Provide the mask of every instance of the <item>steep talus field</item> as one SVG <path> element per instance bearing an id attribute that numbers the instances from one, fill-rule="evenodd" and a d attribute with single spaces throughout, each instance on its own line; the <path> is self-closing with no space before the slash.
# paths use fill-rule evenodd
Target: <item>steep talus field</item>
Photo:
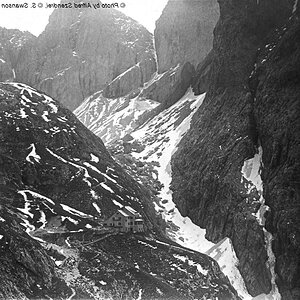
<path id="1" fill-rule="evenodd" d="M 195 68 L 205 57 L 212 48 L 213 38 L 213 30 L 219 17 L 219 10 L 217 1 L 205 0 L 196 1 L 192 0 L 175 1 L 169 0 L 160 17 L 156 22 L 155 37 L 155 46 L 157 54 L 158 66 L 158 72 L 162 73 L 175 66 L 179 63 L 183 63 L 190 62 Z"/>
<path id="2" fill-rule="evenodd" d="M 101 90 L 85 100 L 74 112 L 74 113 L 83 124 L 95 134 L 99 136 L 103 141 L 106 144 L 110 142 L 123 137 L 134 129 L 138 125 L 137 121 L 141 115 L 148 111 L 151 111 L 159 104 L 151 99 L 141 99 L 138 97 L 131 98 L 128 96 L 112 99 L 104 97 Z"/>
<path id="3" fill-rule="evenodd" d="M 16 76 L 15 71 L 17 64 L 17 59 L 20 52 L 24 44 L 35 39 L 35 36 L 34 36 L 28 32 L 23 32 L 19 30 L 13 29 L 8 29 L 0 27 L 0 81 L 11 80 L 15 79 Z"/>
<path id="4" fill-rule="evenodd" d="M 220 1 L 220 19 L 215 29 L 213 50 L 203 65 L 203 71 L 208 71 L 208 81 L 195 80 L 194 91 L 208 90 L 201 108 L 195 114 L 190 129 L 179 145 L 178 151 L 172 157 L 172 183 L 173 199 L 182 215 L 191 217 L 193 222 L 206 230 L 206 236 L 210 241 L 217 242 L 229 236 L 239 262 L 239 269 L 244 279 L 248 291 L 253 297 L 262 294 L 270 294 L 264 297 L 278 297 L 278 289 L 288 299 L 294 299 L 299 290 L 299 235 L 297 172 L 299 145 L 299 132 L 298 128 L 299 108 L 297 100 L 299 85 L 298 81 L 299 51 L 296 37 L 298 20 L 294 13 L 294 26 L 282 27 L 292 15 L 294 1 Z M 273 244 L 271 234 L 264 228 L 265 222 L 263 214 L 268 208 L 266 227 L 273 235 Z M 273 44 L 267 40 L 277 32 Z M 262 52 L 267 55 L 259 56 Z M 268 51 L 261 51 L 265 47 Z"/>
<path id="5" fill-rule="evenodd" d="M 162 234 L 159 225 L 159 218 L 155 213 L 150 193 L 127 174 L 110 156 L 101 140 L 84 127 L 71 112 L 61 106 L 58 102 L 25 84 L 15 83 L 0 83 L 0 90 L 0 165 L 1 202 L 0 209 L 0 239 L 1 263 L 0 272 L 1 282 L 0 293 L 2 298 L 39 298 L 118 299 L 125 297 L 132 299 L 228 299 L 240 299 L 214 260 L 203 254 L 189 250 L 171 241 Z M 124 205 L 136 209 L 145 221 L 145 234 L 121 233 L 114 229 L 103 226 L 103 221 Z"/>
<path id="6" fill-rule="evenodd" d="M 186 92 L 193 80 L 194 69 L 190 62 L 182 65 L 178 64 L 162 74 L 154 73 L 149 81 L 145 82 L 141 88 L 132 90 L 126 95 L 122 97 L 112 98 L 106 96 L 106 88 L 94 94 L 86 99 L 78 108 L 74 110 L 74 113 L 83 124 L 102 139 L 105 145 L 124 137 L 153 118 L 161 112 L 175 104 Z M 128 73 L 126 72 L 118 76 L 121 82 L 123 78 Z"/>
<path id="7" fill-rule="evenodd" d="M 153 36 L 141 25 L 119 11 L 112 9 L 75 8 L 73 9 L 56 9 L 49 18 L 49 22 L 44 31 L 38 38 L 25 45 L 19 55 L 16 71 L 16 80 L 33 86 L 60 100 L 67 107 L 73 110 L 87 97 L 102 89 L 120 74 L 128 70 L 127 75 L 122 82 L 115 80 L 113 84 L 115 88 L 113 97 L 125 95 L 130 90 L 138 87 L 148 80 L 156 69 L 156 65 L 153 46 Z M 92 3 L 94 1 L 73 1 L 77 3 L 84 2 Z M 107 96 L 113 96 L 107 87 Z M 63 5 L 70 1 L 62 1 Z"/>

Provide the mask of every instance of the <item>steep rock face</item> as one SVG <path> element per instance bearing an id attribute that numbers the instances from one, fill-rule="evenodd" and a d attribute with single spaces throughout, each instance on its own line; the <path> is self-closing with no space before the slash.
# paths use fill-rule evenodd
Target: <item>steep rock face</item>
<path id="1" fill-rule="evenodd" d="M 142 97 L 148 98 L 161 103 L 164 109 L 169 107 L 178 101 L 185 93 L 192 82 L 195 70 L 191 63 L 187 62 L 187 63 L 181 65 L 179 64 L 170 69 L 162 74 L 158 74 L 151 80 L 145 84 L 143 89 L 140 95 Z"/>
<path id="2" fill-rule="evenodd" d="M 155 35 L 155 47 L 157 52 L 158 68 L 159 73 L 164 72 L 180 63 L 190 62 L 195 67 L 201 62 L 212 48 L 213 36 L 213 31 L 219 16 L 217 1 L 205 0 L 196 1 L 194 0 L 186 0 L 174 1 L 170 0 L 167 4 L 162 14 L 156 23 Z"/>
<path id="3" fill-rule="evenodd" d="M 23 32 L 18 30 L 12 29 L 8 29 L 0 27 L 0 81 L 10 80 L 14 80 L 16 76 L 15 72 L 18 56 L 23 45 L 26 43 L 35 39 L 35 36 L 34 36 L 28 32 Z"/>
<path id="4" fill-rule="evenodd" d="M 254 296 L 271 291 L 271 274 L 266 265 L 268 257 L 265 247 L 265 240 L 262 228 L 257 221 L 255 215 L 260 205 L 260 191 L 241 173 L 244 161 L 256 154 L 258 144 L 256 126 L 253 111 L 253 96 L 248 83 L 248 79 L 254 67 L 257 49 L 263 46 L 267 36 L 270 32 L 287 20 L 291 13 L 294 1 L 252 1 L 248 0 L 240 1 L 227 1 L 219 0 L 220 10 L 220 19 L 215 29 L 214 46 L 209 58 L 204 67 L 210 74 L 208 86 L 208 93 L 201 109 L 196 114 L 192 122 L 190 131 L 182 141 L 172 160 L 172 170 L 173 174 L 172 187 L 174 201 L 183 215 L 188 215 L 198 225 L 207 229 L 207 239 L 216 242 L 227 236 L 231 239 L 239 261 L 239 268 L 250 294 Z"/>
<path id="5" fill-rule="evenodd" d="M 254 111 L 259 136 L 263 150 L 263 161 L 264 167 L 262 173 L 265 191 L 264 195 L 266 203 L 270 208 L 270 212 L 267 216 L 266 227 L 273 235 L 273 250 L 276 257 L 275 269 L 277 276 L 277 282 L 283 299 L 298 299 L 300 295 L 300 223 L 299 182 L 300 124 L 299 120 L 300 110 L 300 26 L 300 12 L 299 5 L 292 18 L 292 19 L 269 39 L 266 46 L 260 52 L 256 69 L 252 79 L 255 98 Z"/>
<path id="6" fill-rule="evenodd" d="M 22 49 L 16 72 L 17 80 L 31 85 L 60 100 L 67 107 L 73 110 L 88 96 L 101 89 L 119 75 L 140 62 L 138 78 L 133 74 L 134 80 L 128 79 L 130 86 L 138 87 L 148 80 L 156 68 L 154 56 L 152 35 L 142 26 L 135 21 L 115 9 L 74 8 L 72 9 L 56 9 L 50 17 L 49 22 L 45 30 L 34 43 L 30 43 Z M 118 90 L 114 92 L 114 97 L 123 96 L 125 87 L 123 83 Z M 94 2 L 83 1 L 85 4 Z M 61 1 L 65 4 L 70 1 Z M 75 1 L 79 6 L 79 1 Z"/>
<path id="7" fill-rule="evenodd" d="M 156 70 L 153 57 L 138 63 L 121 74 L 117 77 L 105 87 L 104 92 L 104 96 L 108 98 L 115 98 L 126 95 L 129 93 L 133 92 L 139 88 L 142 87 L 145 82 L 147 82 Z"/>

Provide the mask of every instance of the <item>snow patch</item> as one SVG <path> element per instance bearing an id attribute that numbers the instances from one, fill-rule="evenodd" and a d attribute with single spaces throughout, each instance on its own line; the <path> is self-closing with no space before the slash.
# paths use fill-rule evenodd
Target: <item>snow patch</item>
<path id="1" fill-rule="evenodd" d="M 117 201 L 113 199 L 114 200 L 112 200 L 115 205 L 120 207 L 121 208 L 125 207 Z"/>
<path id="2" fill-rule="evenodd" d="M 197 267 L 197 271 L 202 274 L 206 276 L 207 276 L 208 272 L 208 270 L 202 268 L 201 264 L 197 263 L 196 262 L 192 260 L 187 257 L 176 254 L 173 254 L 173 255 L 175 258 L 184 262 L 187 262 L 189 266 L 195 266 Z"/>
<path id="3" fill-rule="evenodd" d="M 98 205 L 94 202 L 92 204 L 95 209 L 99 214 L 100 216 L 101 214 L 101 210 Z"/>
<path id="4" fill-rule="evenodd" d="M 99 158 L 93 154 L 91 152 L 90 156 L 91 154 L 91 161 L 97 163 L 99 162 Z"/>
<path id="5" fill-rule="evenodd" d="M 172 179 L 171 174 L 171 156 L 177 151 L 177 146 L 184 135 L 188 131 L 193 115 L 200 107 L 205 97 L 205 93 L 196 97 L 190 87 L 184 96 L 175 104 L 155 117 L 143 127 L 130 134 L 137 140 L 146 146 L 144 150 L 140 153 L 132 153 L 134 157 L 140 160 L 154 161 L 159 162 L 158 173 L 158 179 L 164 186 L 159 195 L 165 202 L 155 206 L 159 212 L 163 209 L 163 216 L 167 222 L 175 224 L 180 229 L 177 231 L 169 230 L 168 235 L 178 243 L 186 247 L 197 251 L 204 252 L 215 244 L 205 240 L 205 231 L 196 225 L 187 217 L 182 217 L 172 200 L 172 193 L 170 190 L 170 184 Z M 191 111 L 181 122 L 176 128 L 175 125 L 188 108 Z"/>
<path id="6" fill-rule="evenodd" d="M 233 248 L 231 240 L 229 238 L 225 238 L 217 244 L 204 253 L 217 261 L 219 265 L 221 270 L 228 278 L 230 282 L 235 289 L 242 298 L 243 299 L 248 300 L 253 299 L 248 293 L 243 279 L 238 268 L 239 261 Z"/>
<path id="7" fill-rule="evenodd" d="M 45 120 L 43 121 L 50 122 L 50 120 L 47 116 L 49 115 L 48 111 L 44 111 L 42 115 L 42 118 Z"/>
<path id="8" fill-rule="evenodd" d="M 30 203 L 27 197 L 27 195 L 25 191 L 18 191 L 18 193 L 22 195 L 24 199 L 24 208 L 16 208 L 24 214 L 28 216 L 29 216 L 32 220 L 34 216 L 31 212 L 30 214 Z"/>
<path id="9" fill-rule="evenodd" d="M 20 109 L 20 114 L 21 118 L 27 118 L 28 116 L 25 111 L 23 107 L 21 108 Z"/>
<path id="10" fill-rule="evenodd" d="M 26 149 L 31 149 L 31 152 L 27 155 L 26 160 L 27 161 L 31 163 L 35 163 L 30 159 L 33 158 L 38 164 L 40 161 L 41 157 L 36 153 L 36 149 L 34 144 L 33 143 Z"/>
<path id="11" fill-rule="evenodd" d="M 113 179 L 106 174 L 101 172 L 99 169 L 87 162 L 84 162 L 83 164 L 99 174 L 100 174 L 106 178 L 107 179 L 111 181 L 116 184 L 117 184 L 117 181 Z"/>
<path id="12" fill-rule="evenodd" d="M 242 176 L 252 183 L 256 188 L 258 192 L 263 190 L 263 186 L 260 174 L 261 170 L 262 162 L 262 149 L 261 145 L 258 149 L 258 153 L 254 155 L 254 157 L 244 161 L 244 164 L 242 168 Z"/>
<path id="13" fill-rule="evenodd" d="M 142 289 L 139 289 L 139 291 L 138 298 L 135 300 L 142 300 Z"/>
<path id="14" fill-rule="evenodd" d="M 89 218 L 93 216 L 84 213 L 73 208 L 68 206 L 69 205 L 61 204 L 60 204 L 63 209 L 69 213 L 80 217 Z"/>
<path id="15" fill-rule="evenodd" d="M 162 295 L 164 293 L 157 287 L 156 286 L 156 290 L 158 294 Z"/>
<path id="16" fill-rule="evenodd" d="M 24 222 L 21 223 L 19 223 L 25 227 L 25 232 L 28 234 L 30 234 L 30 232 L 34 231 L 35 229 L 36 228 L 32 225 L 30 223 L 27 219 L 23 219 L 22 217 L 22 221 Z M 31 235 L 29 236 L 33 237 Z"/>
<path id="17" fill-rule="evenodd" d="M 30 193 L 33 197 L 38 198 L 45 200 L 53 205 L 55 205 L 55 203 L 50 199 L 45 196 L 42 195 L 36 192 L 34 192 L 30 190 L 23 190 L 18 192 L 21 192 Z"/>
<path id="18" fill-rule="evenodd" d="M 114 191 L 103 182 L 101 182 L 100 185 L 105 189 L 111 193 L 114 194 Z"/>
<path id="19" fill-rule="evenodd" d="M 296 12 L 298 3 L 298 0 L 295 0 L 293 8 L 292 13 Z"/>
<path id="20" fill-rule="evenodd" d="M 41 221 L 42 225 L 40 228 L 42 229 L 43 227 L 44 229 L 47 223 L 46 217 L 45 213 L 41 210 L 40 209 L 40 214 L 41 216 L 39 220 L 40 223 Z"/>
<path id="21" fill-rule="evenodd" d="M 265 200 L 263 197 L 263 183 L 261 177 L 261 171 L 263 167 L 262 159 L 263 151 L 262 147 L 260 145 L 258 148 L 258 153 L 254 157 L 247 160 L 244 163 L 242 170 L 243 177 L 250 181 L 250 190 L 254 187 L 256 188 L 260 195 L 259 201 L 261 205 L 258 211 L 255 215 L 258 222 L 261 226 L 265 226 L 265 222 L 264 213 L 271 209 L 265 204 Z M 272 234 L 268 232 L 265 228 L 263 228 L 266 244 L 266 248 L 268 255 L 267 267 L 270 271 L 272 275 L 271 281 L 272 285 L 272 290 L 268 295 L 262 294 L 253 299 L 260 299 L 273 300 L 280 300 L 281 296 L 278 290 L 275 280 L 276 280 L 275 265 L 275 256 L 272 250 Z"/>
<path id="22" fill-rule="evenodd" d="M 144 245 L 153 249 L 157 249 L 157 247 L 146 243 L 142 241 L 138 240 L 138 243 Z"/>
<path id="23" fill-rule="evenodd" d="M 80 224 L 79 223 L 78 221 L 73 219 L 73 218 L 66 216 L 61 216 L 62 222 L 67 219 L 68 220 L 72 223 L 76 225 Z"/>

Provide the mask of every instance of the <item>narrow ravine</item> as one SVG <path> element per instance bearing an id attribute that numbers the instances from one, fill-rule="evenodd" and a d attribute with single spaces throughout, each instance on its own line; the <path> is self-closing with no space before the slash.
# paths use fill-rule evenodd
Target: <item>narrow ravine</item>
<path id="1" fill-rule="evenodd" d="M 267 266 L 270 271 L 272 276 L 271 280 L 272 286 L 272 290 L 268 295 L 262 294 L 252 299 L 258 300 L 262 299 L 267 300 L 280 300 L 281 296 L 279 292 L 275 281 L 276 277 L 275 270 L 275 256 L 272 250 L 272 234 L 267 231 L 265 227 L 265 219 L 264 215 L 266 211 L 271 209 L 265 204 L 265 200 L 263 196 L 264 189 L 263 188 L 263 182 L 261 177 L 261 173 L 263 166 L 262 159 L 263 151 L 262 146 L 258 146 L 258 153 L 254 157 L 247 160 L 244 163 L 242 170 L 243 177 L 250 181 L 259 193 L 260 195 L 260 207 L 258 211 L 255 215 L 257 221 L 263 228 L 263 229 L 268 257 Z"/>

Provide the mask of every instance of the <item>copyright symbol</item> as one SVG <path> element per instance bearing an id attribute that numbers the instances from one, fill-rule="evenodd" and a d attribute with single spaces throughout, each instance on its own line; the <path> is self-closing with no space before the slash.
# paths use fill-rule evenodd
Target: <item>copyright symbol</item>
<path id="1" fill-rule="evenodd" d="M 121 4 L 120 2 L 120 7 L 123 8 L 125 8 L 126 5 L 123 1 Z"/>
<path id="2" fill-rule="evenodd" d="M 38 7 L 41 8 L 43 7 L 43 3 L 38 3 Z"/>

